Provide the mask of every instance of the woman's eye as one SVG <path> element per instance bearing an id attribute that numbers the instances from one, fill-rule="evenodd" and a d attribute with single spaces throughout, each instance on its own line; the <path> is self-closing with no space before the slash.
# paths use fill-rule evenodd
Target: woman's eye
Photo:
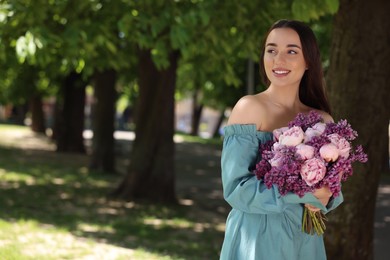
<path id="1" fill-rule="evenodd" d="M 289 50 L 288 53 L 291 54 L 297 54 L 297 52 L 293 50 Z"/>
<path id="2" fill-rule="evenodd" d="M 272 49 L 268 49 L 267 52 L 267 53 L 271 53 L 271 54 L 276 52 L 276 51 Z"/>

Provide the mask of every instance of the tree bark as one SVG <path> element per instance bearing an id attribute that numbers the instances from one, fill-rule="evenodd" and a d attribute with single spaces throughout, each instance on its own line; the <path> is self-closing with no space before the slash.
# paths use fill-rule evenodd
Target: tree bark
<path id="1" fill-rule="evenodd" d="M 13 106 L 12 109 L 11 114 L 9 118 L 9 120 L 12 124 L 23 125 L 25 124 L 25 121 L 26 115 L 28 111 L 28 105 L 26 102 L 25 104 L 17 105 Z"/>
<path id="2" fill-rule="evenodd" d="M 55 138 L 58 152 L 66 152 L 85 153 L 84 140 L 83 138 L 84 124 L 85 88 L 87 83 L 83 80 L 80 74 L 72 72 L 65 78 L 61 87 L 61 92 L 62 96 L 57 100 L 56 109 Z"/>
<path id="3" fill-rule="evenodd" d="M 203 104 L 199 104 L 198 99 L 199 94 L 199 90 L 198 88 L 194 90 L 194 91 L 192 99 L 192 108 L 191 127 L 191 132 L 190 134 L 194 136 L 198 136 L 199 132 L 199 128 L 202 112 L 203 108 Z"/>
<path id="4" fill-rule="evenodd" d="M 220 130 L 222 124 L 224 119 L 225 119 L 225 109 L 224 109 L 220 111 L 220 116 L 219 114 L 218 120 L 214 128 L 212 135 L 215 138 L 220 137 L 220 135 L 221 135 L 219 130 Z"/>
<path id="5" fill-rule="evenodd" d="M 45 133 L 46 128 L 45 125 L 45 116 L 44 118 L 42 99 L 40 95 L 34 95 L 30 100 L 30 107 L 32 123 L 31 124 L 31 130 L 34 132 L 41 133 Z"/>
<path id="6" fill-rule="evenodd" d="M 356 142 L 362 144 L 368 154 L 369 159 L 368 163 L 354 165 L 354 175 L 343 185 L 344 203 L 329 216 L 330 220 L 325 236 L 328 259 L 361 259 L 368 260 L 373 259 L 373 227 L 377 189 L 381 173 L 388 172 L 388 167 L 384 170 L 383 166 L 386 161 L 388 166 L 388 129 L 390 113 L 388 104 L 390 99 L 389 85 L 390 77 L 388 70 L 390 66 L 390 54 L 388 46 L 390 39 L 390 19 L 388 19 L 388 10 L 390 10 L 390 2 L 383 0 L 340 0 L 340 8 L 334 20 L 330 68 L 327 75 L 331 104 L 334 110 L 333 116 L 337 120 L 341 118 L 346 118 L 360 135 Z"/>
<path id="7" fill-rule="evenodd" d="M 113 70 L 107 70 L 102 72 L 97 72 L 95 75 L 94 90 L 94 97 L 95 99 L 92 112 L 93 113 L 92 118 L 93 137 L 92 152 L 90 167 L 92 169 L 102 170 L 105 172 L 115 173 L 115 155 L 114 150 L 115 146 L 114 137 L 115 112 L 116 92 L 115 88 L 116 82 L 116 72 Z"/>
<path id="8" fill-rule="evenodd" d="M 139 82 L 140 90 L 137 110 L 136 125 L 136 136 L 130 158 L 131 162 L 129 166 L 128 173 L 113 194 L 126 200 L 139 199 L 145 199 L 157 202 L 172 203 L 176 202 L 175 185 L 174 160 L 174 144 L 173 140 L 174 128 L 174 92 L 175 88 L 177 63 L 179 56 L 179 52 L 171 52 L 169 55 L 170 64 L 168 68 L 162 70 L 158 70 L 153 61 L 151 55 L 150 50 L 140 50 L 139 55 Z"/>

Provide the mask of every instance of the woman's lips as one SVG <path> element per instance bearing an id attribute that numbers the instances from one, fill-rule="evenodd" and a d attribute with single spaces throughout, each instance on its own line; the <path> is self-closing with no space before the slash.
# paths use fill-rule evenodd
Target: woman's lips
<path id="1" fill-rule="evenodd" d="M 272 72 L 277 75 L 282 75 L 280 76 L 287 75 L 290 71 L 291 70 L 282 69 L 273 69 Z"/>

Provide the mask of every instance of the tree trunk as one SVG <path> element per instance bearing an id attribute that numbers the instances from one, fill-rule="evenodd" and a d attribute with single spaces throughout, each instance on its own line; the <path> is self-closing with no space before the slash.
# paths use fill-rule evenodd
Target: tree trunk
<path id="1" fill-rule="evenodd" d="M 128 172 L 124 179 L 114 192 L 113 195 L 129 200 L 138 198 L 167 203 L 176 202 L 175 187 L 174 160 L 174 144 L 173 140 L 174 128 L 174 92 L 175 88 L 177 63 L 179 56 L 179 52 L 173 52 L 169 54 L 170 64 L 168 68 L 159 71 L 154 64 L 149 50 L 140 50 L 139 57 L 139 82 L 140 90 L 137 110 L 136 125 L 136 138 L 133 145 Z"/>
<path id="2" fill-rule="evenodd" d="M 114 135 L 115 110 L 116 94 L 115 88 L 116 82 L 116 72 L 113 70 L 107 70 L 102 72 L 98 72 L 95 74 L 94 93 L 95 101 L 92 112 L 93 139 L 91 160 L 90 167 L 92 169 L 100 169 L 106 172 L 115 173 Z"/>
<path id="3" fill-rule="evenodd" d="M 25 104 L 13 106 L 9 120 L 12 124 L 23 125 L 25 124 L 26 115 L 28 111 L 28 105 L 26 102 Z"/>
<path id="4" fill-rule="evenodd" d="M 202 112 L 203 108 L 203 104 L 199 104 L 198 100 L 199 92 L 199 88 L 195 89 L 195 90 L 193 94 L 192 103 L 192 108 L 191 127 L 191 135 L 196 136 L 199 134 L 199 128 Z"/>
<path id="5" fill-rule="evenodd" d="M 224 109 L 220 111 L 220 114 L 217 122 L 215 126 L 213 131 L 212 136 L 215 138 L 220 136 L 220 131 L 219 131 L 223 122 L 223 121 L 225 118 L 225 111 Z"/>
<path id="6" fill-rule="evenodd" d="M 373 259 L 373 227 L 377 189 L 381 173 L 388 170 L 388 166 L 383 170 L 384 160 L 388 161 L 388 128 L 390 113 L 388 106 L 390 95 L 389 89 L 390 75 L 388 71 L 390 64 L 390 54 L 388 46 L 390 39 L 390 19 L 388 19 L 388 10 L 390 10 L 390 1 L 380 0 L 367 1 L 363 0 L 341 0 L 340 8 L 335 18 L 333 29 L 333 39 L 331 51 L 331 62 L 327 77 L 330 94 L 330 98 L 336 120 L 346 118 L 360 135 L 356 142 L 362 144 L 368 154 L 369 159 L 368 163 L 354 165 L 354 175 L 343 185 L 344 203 L 329 215 L 330 220 L 325 235 L 328 258 L 341 260 L 360 259 L 368 260 Z"/>
<path id="7" fill-rule="evenodd" d="M 45 133 L 46 128 L 45 125 L 45 120 L 43 110 L 42 98 L 38 95 L 34 95 L 30 100 L 30 107 L 32 123 L 31 124 L 31 130 L 34 132 L 41 133 Z"/>
<path id="8" fill-rule="evenodd" d="M 55 138 L 58 152 L 68 152 L 85 153 L 84 140 L 83 138 L 84 122 L 85 91 L 86 83 L 79 74 L 72 72 L 65 79 L 61 87 L 62 97 L 59 98 L 56 109 Z"/>

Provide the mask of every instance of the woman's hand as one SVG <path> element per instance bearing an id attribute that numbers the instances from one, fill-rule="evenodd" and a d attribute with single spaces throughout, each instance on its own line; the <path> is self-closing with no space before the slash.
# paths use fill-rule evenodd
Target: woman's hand
<path id="1" fill-rule="evenodd" d="M 320 208 L 313 206 L 309 204 L 305 204 L 304 206 L 308 209 L 313 212 L 317 212 L 320 211 Z"/>
<path id="2" fill-rule="evenodd" d="M 332 195 L 332 193 L 329 188 L 329 187 L 326 186 L 315 190 L 313 193 L 314 196 L 325 206 L 327 205 Z M 314 212 L 320 211 L 320 209 L 316 207 L 309 204 L 305 204 L 305 207 Z"/>
<path id="3" fill-rule="evenodd" d="M 325 186 L 324 187 L 317 189 L 313 192 L 313 195 L 325 206 L 328 204 L 330 197 L 331 199 L 332 193 L 329 188 L 330 187 Z"/>

